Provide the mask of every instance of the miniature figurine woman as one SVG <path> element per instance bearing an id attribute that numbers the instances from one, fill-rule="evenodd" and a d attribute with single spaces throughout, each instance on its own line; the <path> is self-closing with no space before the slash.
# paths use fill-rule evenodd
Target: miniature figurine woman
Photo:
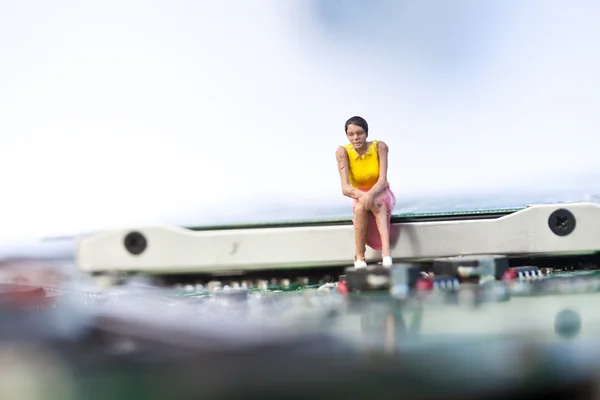
<path id="1" fill-rule="evenodd" d="M 343 195 L 353 199 L 353 221 L 355 233 L 355 249 L 354 264 L 355 268 L 366 268 L 365 253 L 365 244 L 375 250 L 382 250 L 382 265 L 389 268 L 392 264 L 390 244 L 390 228 L 392 211 L 395 205 L 395 197 L 389 186 L 387 179 L 388 161 L 388 147 L 384 142 L 375 140 L 368 141 L 368 125 L 365 119 L 357 115 L 345 122 L 345 132 L 350 143 L 345 146 L 340 146 L 336 151 L 336 155 L 341 182 Z"/>

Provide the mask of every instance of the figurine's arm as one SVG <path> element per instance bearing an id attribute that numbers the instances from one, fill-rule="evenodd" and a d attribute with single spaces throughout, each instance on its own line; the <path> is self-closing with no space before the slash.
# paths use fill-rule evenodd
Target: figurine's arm
<path id="1" fill-rule="evenodd" d="M 384 142 L 380 141 L 377 143 L 377 147 L 379 162 L 379 177 L 377 183 L 371 188 L 369 192 L 376 196 L 386 190 L 387 184 L 388 158 L 388 146 Z"/>
<path id="2" fill-rule="evenodd" d="M 342 191 L 343 195 L 357 200 L 359 198 L 365 193 L 361 191 L 352 187 L 349 181 L 349 166 L 347 153 L 344 147 L 340 146 L 336 151 L 336 158 L 338 165 L 338 169 L 341 181 Z"/>

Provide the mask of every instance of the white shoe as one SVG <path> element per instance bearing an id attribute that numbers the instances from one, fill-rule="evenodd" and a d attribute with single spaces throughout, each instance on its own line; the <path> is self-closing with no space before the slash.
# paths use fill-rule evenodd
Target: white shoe
<path id="1" fill-rule="evenodd" d="M 354 264 L 354 268 L 358 269 L 367 268 L 367 264 L 364 259 L 355 259 Z"/>
<path id="2" fill-rule="evenodd" d="M 393 265 L 393 261 L 391 256 L 384 256 L 382 259 L 382 266 L 388 268 L 392 266 Z"/>

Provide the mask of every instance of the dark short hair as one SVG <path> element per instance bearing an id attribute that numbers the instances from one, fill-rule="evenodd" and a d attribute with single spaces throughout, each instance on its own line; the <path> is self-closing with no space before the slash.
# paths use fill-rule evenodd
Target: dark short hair
<path id="1" fill-rule="evenodd" d="M 346 121 L 345 126 L 345 131 L 347 134 L 348 127 L 350 124 L 360 126 L 364 130 L 367 135 L 368 133 L 368 125 L 367 121 L 363 118 L 359 116 L 353 116 Z"/>

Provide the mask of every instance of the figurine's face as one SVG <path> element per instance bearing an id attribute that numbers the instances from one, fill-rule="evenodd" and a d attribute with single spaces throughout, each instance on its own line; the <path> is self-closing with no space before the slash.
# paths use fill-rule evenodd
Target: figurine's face
<path id="1" fill-rule="evenodd" d="M 347 130 L 346 134 L 348 139 L 355 149 L 361 149 L 365 147 L 367 142 L 367 134 L 362 127 L 358 126 L 359 125 L 349 124 Z"/>

